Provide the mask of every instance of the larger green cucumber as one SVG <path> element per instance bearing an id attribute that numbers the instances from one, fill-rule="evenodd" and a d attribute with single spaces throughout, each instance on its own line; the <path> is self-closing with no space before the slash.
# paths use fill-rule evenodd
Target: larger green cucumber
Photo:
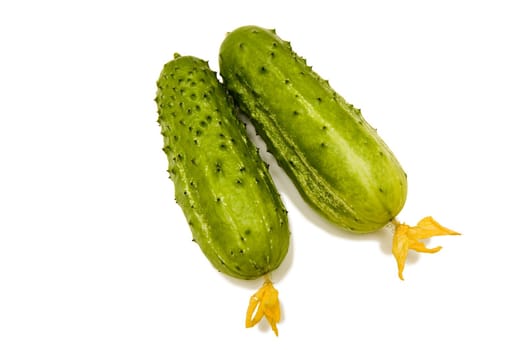
<path id="1" fill-rule="evenodd" d="M 158 120 L 164 140 L 164 151 L 168 160 L 169 175 L 174 183 L 176 200 L 182 209 L 193 234 L 193 239 L 200 247 L 208 259 L 218 270 L 236 278 L 253 279 L 264 275 L 274 270 L 280 265 L 287 253 L 290 234 L 286 210 L 264 163 L 254 145 L 248 140 L 244 125 L 236 118 L 233 103 L 213 72 L 205 61 L 195 57 L 176 55 L 173 60 L 165 64 L 157 83 Z"/>
<path id="2" fill-rule="evenodd" d="M 406 199 L 407 183 L 406 175 L 396 158 L 374 129 L 364 120 L 359 109 L 354 108 L 332 89 L 326 80 L 320 78 L 292 49 L 290 43 L 279 38 L 274 31 L 254 26 L 246 26 L 237 29 L 227 35 L 220 48 L 220 71 L 225 85 L 230 91 L 241 108 L 252 120 L 258 132 L 266 142 L 269 150 L 293 181 L 305 200 L 327 218 L 336 224 L 354 232 L 368 232 L 377 230 L 393 220 L 403 207 Z"/>

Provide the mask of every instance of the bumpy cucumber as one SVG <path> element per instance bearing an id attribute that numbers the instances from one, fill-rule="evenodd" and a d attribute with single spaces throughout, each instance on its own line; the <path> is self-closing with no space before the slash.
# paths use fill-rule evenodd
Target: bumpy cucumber
<path id="1" fill-rule="evenodd" d="M 256 129 L 266 142 L 269 150 L 293 181 L 305 200 L 327 218 L 336 224 L 354 232 L 368 232 L 377 230 L 395 218 L 404 206 L 407 190 L 406 174 L 391 151 L 374 130 L 363 118 L 360 111 L 349 104 L 306 64 L 292 49 L 290 43 L 279 38 L 274 31 L 254 26 L 246 26 L 237 29 L 227 35 L 221 46 L 219 60 L 223 82 L 241 108 L 252 120 Z"/>
<path id="2" fill-rule="evenodd" d="M 253 279 L 264 275 L 274 270 L 281 264 L 288 250 L 290 234 L 286 210 L 264 163 L 254 145 L 248 140 L 244 125 L 236 118 L 233 103 L 207 62 L 195 57 L 175 55 L 174 59 L 164 66 L 157 83 L 157 94 L 158 118 L 164 142 L 164 151 L 168 160 L 168 171 L 175 188 L 175 199 L 182 209 L 192 232 L 193 238 L 207 258 L 218 270 L 236 278 Z"/>

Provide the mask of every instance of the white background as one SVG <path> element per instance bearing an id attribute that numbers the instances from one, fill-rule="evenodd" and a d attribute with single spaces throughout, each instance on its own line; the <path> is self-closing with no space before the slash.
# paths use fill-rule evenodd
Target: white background
<path id="1" fill-rule="evenodd" d="M 19 1 L 3 1 L 0 6 L 0 349 L 289 349 L 307 345 L 329 349 L 461 349 L 466 348 L 525 349 L 524 224 L 523 120 L 525 116 L 525 12 L 520 1 L 327 1 L 311 2 L 261 1 Z M 358 106 L 401 161 L 409 179 L 409 198 L 398 219 L 413 224 L 427 214 L 464 235 L 430 239 L 429 246 L 443 245 L 441 253 L 409 256 L 404 282 L 399 280 L 391 250 L 391 234 L 386 231 L 360 236 L 346 234 L 323 221 L 302 202 L 293 186 L 269 156 L 263 152 L 289 211 L 292 238 L 289 256 L 272 276 L 282 301 L 283 316 L 278 339 L 265 322 L 251 329 L 244 329 L 244 314 L 249 298 L 263 281 L 243 282 L 226 277 L 214 270 L 194 243 L 181 211 L 173 199 L 173 185 L 168 178 L 154 101 L 156 80 L 164 63 L 176 52 L 205 58 L 216 71 L 219 45 L 227 32 L 247 23 L 274 28 L 349 102 Z"/>

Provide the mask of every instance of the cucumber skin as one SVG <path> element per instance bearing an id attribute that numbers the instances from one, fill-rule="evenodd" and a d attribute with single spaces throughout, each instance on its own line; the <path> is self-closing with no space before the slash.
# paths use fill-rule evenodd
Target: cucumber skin
<path id="1" fill-rule="evenodd" d="M 294 183 L 304 200 L 330 221 L 352 232 L 361 233 L 376 231 L 384 226 L 400 212 L 404 205 L 407 193 L 407 176 L 396 158 L 374 129 L 363 118 L 360 111 L 349 104 L 306 64 L 305 60 L 296 54 L 289 43 L 278 37 L 275 31 L 253 26 L 245 26 L 228 33 L 220 48 L 219 63 L 223 83 L 235 99 L 240 108 L 252 121 L 257 131 L 265 141 L 269 150 Z"/>
<path id="2" fill-rule="evenodd" d="M 245 127 L 236 117 L 233 102 L 217 79 L 216 73 L 210 70 L 207 62 L 195 57 L 175 54 L 173 60 L 165 64 L 157 82 L 157 93 L 158 121 L 164 141 L 164 151 L 168 160 L 168 173 L 175 186 L 175 199 L 182 209 L 191 229 L 194 240 L 214 267 L 230 276 L 242 279 L 255 279 L 276 269 L 287 254 L 290 234 L 287 213 L 267 168 L 254 145 L 248 139 Z"/>

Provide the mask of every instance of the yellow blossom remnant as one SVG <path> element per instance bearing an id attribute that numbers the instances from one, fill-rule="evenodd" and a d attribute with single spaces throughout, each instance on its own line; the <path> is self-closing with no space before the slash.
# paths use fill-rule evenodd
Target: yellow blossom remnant
<path id="1" fill-rule="evenodd" d="M 280 320 L 280 304 L 278 298 L 278 291 L 274 288 L 272 283 L 268 276 L 265 276 L 265 281 L 263 285 L 255 294 L 251 296 L 246 316 L 246 328 L 252 327 L 258 323 L 262 318 L 263 316 L 267 319 L 273 330 L 276 336 L 278 336 L 278 330 L 276 325 Z"/>
<path id="2" fill-rule="evenodd" d="M 409 248 L 418 252 L 433 253 L 438 252 L 441 248 L 440 246 L 432 248 L 427 248 L 421 240 L 430 238 L 435 236 L 450 235 L 458 235 L 461 234 L 442 226 L 431 217 L 424 217 L 416 226 L 410 226 L 394 221 L 395 229 L 392 247 L 392 252 L 397 261 L 399 278 L 403 281 L 403 272 Z"/>

